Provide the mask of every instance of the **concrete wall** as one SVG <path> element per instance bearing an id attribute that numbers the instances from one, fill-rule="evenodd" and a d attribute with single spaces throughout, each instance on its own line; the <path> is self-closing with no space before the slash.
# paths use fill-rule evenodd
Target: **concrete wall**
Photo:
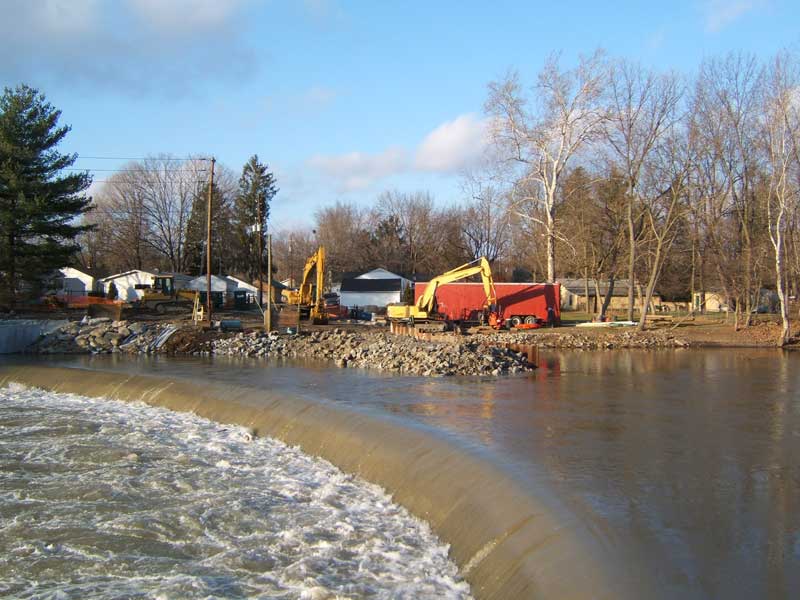
<path id="1" fill-rule="evenodd" d="M 430 432 L 336 406 L 244 387 L 180 381 L 108 372 L 73 369 L 18 365 L 0 365 L 0 385 L 13 381 L 52 390 L 131 401 L 142 401 L 174 410 L 187 411 L 224 423 L 234 423 L 251 428 L 256 435 L 267 435 L 301 447 L 306 453 L 327 459 L 341 469 L 383 486 L 398 502 L 429 523 L 440 538 L 451 545 L 451 554 L 479 600 L 660 598 L 656 587 L 646 583 L 636 564 L 606 547 L 587 523 L 578 520 L 553 497 L 523 488 L 497 467 Z"/>
<path id="2" fill-rule="evenodd" d="M 53 330 L 67 323 L 67 320 L 2 320 L 0 323 L 0 354 L 10 354 L 22 352 L 43 334 Z"/>

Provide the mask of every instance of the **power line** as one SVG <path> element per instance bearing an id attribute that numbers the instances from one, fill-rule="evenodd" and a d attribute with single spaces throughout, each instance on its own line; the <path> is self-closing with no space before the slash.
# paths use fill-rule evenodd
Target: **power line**
<path id="1" fill-rule="evenodd" d="M 110 160 L 135 160 L 139 161 L 152 160 L 179 161 L 191 161 L 195 160 L 204 161 L 208 161 L 212 159 L 204 157 L 152 157 L 121 157 L 99 156 L 86 156 L 78 154 L 78 159 Z"/>
<path id="2" fill-rule="evenodd" d="M 94 179 L 93 178 L 92 183 L 101 183 L 110 182 L 119 183 L 119 181 L 114 179 Z M 205 178 L 197 180 L 190 180 L 186 182 L 188 183 L 206 183 L 208 180 Z"/>
<path id="3" fill-rule="evenodd" d="M 68 171 L 77 171 L 81 172 L 85 171 L 98 172 L 131 173 L 144 173 L 183 172 L 187 172 L 183 169 L 101 169 L 88 167 L 82 168 L 73 167 L 62 169 Z M 206 172 L 208 169 L 199 169 L 194 172 Z"/>

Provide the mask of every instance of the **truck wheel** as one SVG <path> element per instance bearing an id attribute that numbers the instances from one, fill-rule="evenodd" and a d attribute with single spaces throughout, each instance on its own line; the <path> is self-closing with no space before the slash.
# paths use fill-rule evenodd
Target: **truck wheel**
<path id="1" fill-rule="evenodd" d="M 522 323 L 522 318 L 518 316 L 512 316 L 509 320 L 510 325 L 512 328 L 516 327 Z"/>
<path id="2" fill-rule="evenodd" d="M 155 311 L 160 315 L 162 315 L 166 313 L 166 305 L 162 303 L 161 304 L 157 304 L 155 307 Z"/>
<path id="3" fill-rule="evenodd" d="M 535 316 L 526 316 L 524 320 L 525 325 L 526 324 L 536 324 L 537 320 Z"/>

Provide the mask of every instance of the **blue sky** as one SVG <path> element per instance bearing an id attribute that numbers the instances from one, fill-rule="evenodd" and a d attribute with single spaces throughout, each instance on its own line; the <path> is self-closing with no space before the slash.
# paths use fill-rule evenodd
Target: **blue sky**
<path id="1" fill-rule="evenodd" d="M 442 205 L 461 201 L 460 173 L 481 153 L 486 84 L 514 68 L 530 83 L 549 53 L 560 51 L 565 65 L 601 46 L 612 56 L 632 58 L 650 66 L 692 74 L 704 58 L 740 49 L 765 58 L 782 48 L 800 48 L 800 13 L 795 2 L 776 0 L 704 0 L 680 2 L 405 2 L 313 0 L 290 2 L 247 0 L 0 0 L 0 85 L 11 86 L 24 82 L 39 88 L 63 113 L 62 121 L 74 127 L 62 149 L 86 156 L 141 157 L 151 154 L 212 154 L 236 173 L 253 152 L 275 170 L 281 190 L 273 203 L 272 226 L 279 229 L 311 223 L 315 209 L 340 199 L 368 206 L 384 190 L 430 190 Z M 78 167 L 116 169 L 125 162 L 80 159 Z"/>

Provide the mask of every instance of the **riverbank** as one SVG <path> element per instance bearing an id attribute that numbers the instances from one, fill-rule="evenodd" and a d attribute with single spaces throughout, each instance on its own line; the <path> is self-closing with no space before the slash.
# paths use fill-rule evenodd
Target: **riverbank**
<path id="1" fill-rule="evenodd" d="M 308 359 L 329 362 L 341 368 L 355 368 L 410 375 L 429 376 L 477 375 L 486 376 L 523 373 L 534 369 L 524 354 L 508 349 L 508 345 L 536 346 L 540 349 L 588 350 L 745 347 L 774 347 L 779 331 L 778 323 L 762 319 L 745 329 L 736 332 L 731 325 L 715 320 L 700 320 L 684 323 L 677 327 L 661 327 L 640 331 L 633 327 L 590 328 L 570 327 L 513 332 L 484 332 L 467 335 L 448 334 L 418 339 L 390 334 L 384 327 L 372 326 L 312 327 L 297 334 L 266 333 L 257 328 L 236 332 L 205 330 L 183 322 L 155 321 L 116 321 L 100 318 L 68 323 L 44 335 L 25 352 L 35 354 L 150 354 L 246 357 L 268 359 Z"/>
<path id="2" fill-rule="evenodd" d="M 355 331 L 333 327 L 290 335 L 269 334 L 256 330 L 248 332 L 224 332 L 203 330 L 192 326 L 172 323 L 150 323 L 88 319 L 82 322 L 69 323 L 44 336 L 27 350 L 32 354 L 156 354 L 207 356 L 212 355 L 263 358 L 296 358 L 328 361 L 342 368 L 362 368 L 404 374 L 426 376 L 479 375 L 493 376 L 526 372 L 535 369 L 523 354 L 502 347 L 500 340 L 487 336 L 458 337 L 446 342 L 421 340 L 408 337 L 391 335 L 387 331 L 362 328 Z"/>

